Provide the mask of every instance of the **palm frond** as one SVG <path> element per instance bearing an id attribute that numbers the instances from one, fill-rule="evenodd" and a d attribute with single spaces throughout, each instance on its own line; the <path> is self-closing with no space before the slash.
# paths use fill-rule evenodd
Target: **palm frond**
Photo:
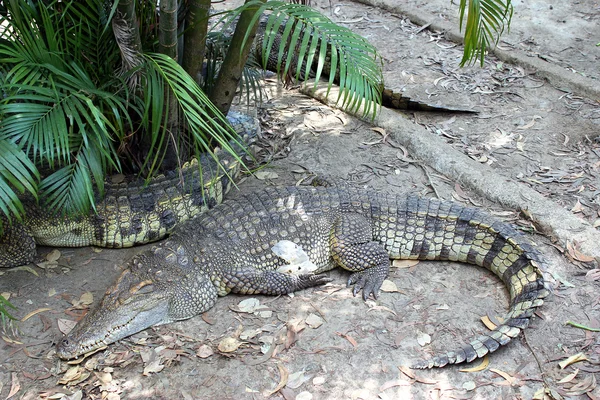
<path id="1" fill-rule="evenodd" d="M 44 195 L 50 209 L 77 212 L 87 212 L 91 208 L 95 208 L 94 178 L 99 178 L 102 183 L 104 180 L 104 173 L 101 163 L 95 150 L 94 146 L 82 146 L 81 151 L 77 152 L 77 157 L 74 163 L 71 163 L 57 170 L 43 180 L 40 186 L 40 190 Z"/>
<path id="2" fill-rule="evenodd" d="M 194 142 L 194 147 L 200 152 L 206 152 L 214 156 L 214 144 L 218 145 L 221 149 L 234 155 L 243 166 L 242 161 L 233 148 L 232 143 L 243 146 L 236 133 L 229 126 L 226 119 L 212 103 L 194 80 L 183 69 L 174 59 L 162 54 L 153 53 L 144 55 L 146 62 L 146 90 L 150 93 L 162 95 L 154 95 L 152 104 L 146 111 L 144 119 L 147 127 L 152 134 L 152 142 L 160 144 L 166 136 L 164 130 L 167 125 L 168 114 L 165 110 L 164 87 L 168 86 L 177 99 L 179 107 Z M 148 157 L 155 165 L 157 158 L 161 155 L 153 154 Z"/>
<path id="3" fill-rule="evenodd" d="M 363 110 L 365 115 L 370 114 L 375 115 L 376 109 L 372 104 L 380 102 L 383 80 L 381 69 L 382 61 L 375 48 L 367 40 L 348 29 L 337 25 L 328 18 L 307 6 L 276 1 L 260 2 L 247 2 L 243 7 L 235 10 L 236 14 L 249 7 L 257 7 L 259 11 L 255 16 L 256 21 L 264 11 L 272 11 L 266 22 L 262 44 L 263 67 L 268 65 L 274 57 L 271 52 L 276 51 L 276 69 L 281 76 L 293 75 L 296 79 L 307 80 L 313 73 L 316 81 L 323 75 L 329 75 L 328 91 L 336 80 L 340 87 L 338 102 L 352 113 L 361 110 L 364 101 L 367 105 Z"/>
<path id="4" fill-rule="evenodd" d="M 23 151 L 15 144 L 4 138 L 0 137 L 0 210 L 6 217 L 10 221 L 12 217 L 20 218 L 24 211 L 19 195 L 27 192 L 33 196 L 37 196 L 37 187 L 40 176 L 35 166 Z"/>
<path id="5" fill-rule="evenodd" d="M 120 140 L 126 127 L 131 125 L 128 94 L 110 92 L 97 87 L 95 63 L 111 61 L 94 59 L 93 54 L 98 56 L 95 39 L 74 39 L 76 35 L 104 34 L 98 26 L 84 28 L 74 22 L 77 16 L 97 21 L 101 13 L 90 16 L 89 11 L 74 2 L 54 2 L 52 7 L 34 7 L 23 1 L 11 0 L 10 4 L 18 9 L 13 13 L 11 8 L 8 39 L 0 42 L 0 61 L 4 67 L 1 86 L 4 97 L 0 102 L 0 139 L 9 143 L 31 160 L 36 175 L 38 166 L 58 170 L 42 180 L 40 186 L 46 200 L 53 206 L 62 207 L 64 212 L 86 212 L 92 206 L 96 191 L 102 194 L 105 174 L 109 168 L 118 168 L 118 158 L 113 140 Z M 10 185 L 18 191 L 24 191 L 12 180 L 5 179 L 2 189 L 12 201 L 16 197 L 11 195 Z M 103 86 L 122 86 L 117 78 L 111 80 L 110 75 L 103 77 Z M 55 185 L 59 181 L 67 184 L 61 189 Z M 101 5 L 99 0 L 89 0 L 91 4 Z M 21 209 L 15 208 L 7 210 L 13 214 Z"/>
<path id="6" fill-rule="evenodd" d="M 496 45 L 506 26 L 509 26 L 513 13 L 513 7 L 510 0 L 467 0 L 461 0 L 460 7 L 460 30 L 465 22 L 464 52 L 460 65 L 462 66 L 473 63 L 478 59 L 483 67 L 486 49 L 491 46 Z"/>

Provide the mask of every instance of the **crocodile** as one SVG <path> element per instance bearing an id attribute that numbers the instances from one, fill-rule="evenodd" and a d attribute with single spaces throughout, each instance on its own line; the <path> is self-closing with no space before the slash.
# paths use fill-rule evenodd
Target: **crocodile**
<path id="1" fill-rule="evenodd" d="M 189 318 L 207 311 L 216 303 L 218 297 L 229 293 L 279 295 L 331 282 L 324 273 L 338 266 L 351 272 L 348 280 L 355 296 L 362 290 L 362 298 L 376 297 L 390 267 L 390 259 L 450 260 L 474 264 L 487 268 L 503 281 L 509 291 L 510 309 L 501 324 L 455 350 L 440 352 L 430 359 L 416 361 L 414 368 L 430 368 L 472 361 L 496 350 L 510 341 L 529 325 L 530 319 L 549 293 L 544 276 L 545 262 L 528 238 L 511 226 L 478 209 L 467 207 L 455 202 L 409 196 L 405 197 L 356 188 L 355 187 L 273 187 L 227 200 L 193 220 L 183 224 L 168 239 L 133 257 L 96 307 L 79 322 L 70 333 L 57 343 L 57 355 L 66 360 L 96 350 L 149 327 Z M 309 273 L 281 272 L 289 262 L 274 253 L 274 246 L 282 241 L 290 241 L 301 247 L 317 270 Z"/>
<path id="2" fill-rule="evenodd" d="M 215 153 L 219 163 L 211 155 L 205 154 L 198 159 L 194 158 L 182 165 L 181 169 L 156 176 L 150 181 L 125 179 L 119 183 L 105 182 L 105 195 L 96 201 L 94 214 L 68 216 L 52 212 L 32 201 L 25 202 L 26 216 L 21 222 L 9 224 L 3 215 L 1 221 L 4 229 L 0 242 L 0 268 L 17 266 L 33 262 L 36 256 L 36 245 L 63 247 L 75 247 L 94 246 L 110 248 L 130 247 L 159 240 L 170 234 L 177 225 L 213 207 L 222 201 L 224 194 L 229 191 L 240 172 L 239 158 L 243 156 L 244 148 L 232 140 L 231 145 L 237 153 L 237 157 L 218 149 Z M 233 111 L 226 117 L 244 143 L 256 137 L 257 123 L 253 117 Z"/>

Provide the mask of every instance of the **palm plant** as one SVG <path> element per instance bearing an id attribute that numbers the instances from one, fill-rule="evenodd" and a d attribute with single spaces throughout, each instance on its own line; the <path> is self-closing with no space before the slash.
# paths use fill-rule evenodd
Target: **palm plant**
<path id="1" fill-rule="evenodd" d="M 46 203 L 53 209 L 68 212 L 89 212 L 97 195 L 102 195 L 104 178 L 109 171 L 141 171 L 149 176 L 158 169 L 169 150 L 186 144 L 194 152 L 211 151 L 214 144 L 231 151 L 229 141 L 234 138 L 223 117 L 239 84 L 231 75 L 256 78 L 256 74 L 243 70 L 251 42 L 249 33 L 239 30 L 240 25 L 256 27 L 259 16 L 266 10 L 272 11 L 267 34 L 280 34 L 272 21 L 286 21 L 282 42 L 299 47 L 308 59 L 319 59 L 319 76 L 327 53 L 332 55 L 332 65 L 342 71 L 340 85 L 353 95 L 346 98 L 375 100 L 382 81 L 376 50 L 364 40 L 303 5 L 254 0 L 233 11 L 228 19 L 239 17 L 238 29 L 230 42 L 215 79 L 207 79 L 212 85 L 213 103 L 200 85 L 202 79 L 192 79 L 177 62 L 177 1 L 161 2 L 161 16 L 159 20 L 152 2 L 120 1 L 112 5 L 103 0 L 71 1 L 43 1 L 9 0 L 0 18 L 3 26 L 0 48 L 0 80 L 3 96 L 0 106 L 0 210 L 5 217 L 20 217 L 24 211 L 21 200 L 24 191 Z M 243 39 L 242 45 L 236 42 L 238 31 Z M 256 87 L 255 80 L 250 79 L 249 87 Z M 183 65 L 190 64 L 185 52 Z M 195 35 L 208 36 L 205 31 Z"/>

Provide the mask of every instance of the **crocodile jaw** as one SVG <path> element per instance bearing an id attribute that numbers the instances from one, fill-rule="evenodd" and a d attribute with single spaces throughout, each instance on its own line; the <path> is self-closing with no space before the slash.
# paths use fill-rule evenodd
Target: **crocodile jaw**
<path id="1" fill-rule="evenodd" d="M 109 289 L 99 305 L 94 311 L 90 312 L 75 326 L 73 330 L 58 343 L 56 351 L 59 358 L 64 359 L 71 359 L 96 350 L 154 325 L 166 324 L 173 321 L 169 314 L 169 307 L 172 294 L 164 289 L 156 288 L 152 282 L 145 280 L 141 281 L 133 274 L 129 270 L 125 270 L 115 285 Z"/>
<path id="2" fill-rule="evenodd" d="M 161 304 L 157 304 L 155 308 L 136 311 L 135 315 L 129 315 L 119 312 L 103 313 L 101 307 L 88 314 L 85 318 L 78 323 L 75 328 L 58 343 L 56 351 L 58 357 L 65 360 L 75 358 L 86 353 L 92 352 L 133 334 L 141 331 L 151 326 L 172 322 L 167 316 L 168 312 L 168 301 Z"/>

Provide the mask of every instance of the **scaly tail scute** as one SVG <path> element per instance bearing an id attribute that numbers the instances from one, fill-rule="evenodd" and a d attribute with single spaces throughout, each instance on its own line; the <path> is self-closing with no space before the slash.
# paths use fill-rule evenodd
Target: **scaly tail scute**
<path id="1" fill-rule="evenodd" d="M 450 249 L 446 249 L 443 255 L 438 253 L 436 258 L 472 263 L 487 268 L 503 280 L 510 293 L 510 309 L 503 322 L 493 330 L 474 339 L 460 349 L 436 354 L 431 359 L 418 361 L 411 366 L 420 369 L 438 367 L 472 361 L 496 350 L 518 336 L 521 331 L 527 327 L 536 309 L 543 304 L 543 300 L 549 293 L 543 275 L 544 263 L 539 252 L 526 242 L 526 238 L 513 227 L 476 209 L 459 206 L 453 203 L 453 213 L 438 213 L 437 217 L 443 220 L 447 231 L 452 231 L 454 235 Z M 428 211 L 428 216 L 440 210 L 447 208 L 447 204 L 433 200 L 420 199 L 417 209 L 422 212 L 424 206 Z M 458 215 L 455 219 L 448 215 Z M 430 253 L 428 259 L 432 259 Z"/>

